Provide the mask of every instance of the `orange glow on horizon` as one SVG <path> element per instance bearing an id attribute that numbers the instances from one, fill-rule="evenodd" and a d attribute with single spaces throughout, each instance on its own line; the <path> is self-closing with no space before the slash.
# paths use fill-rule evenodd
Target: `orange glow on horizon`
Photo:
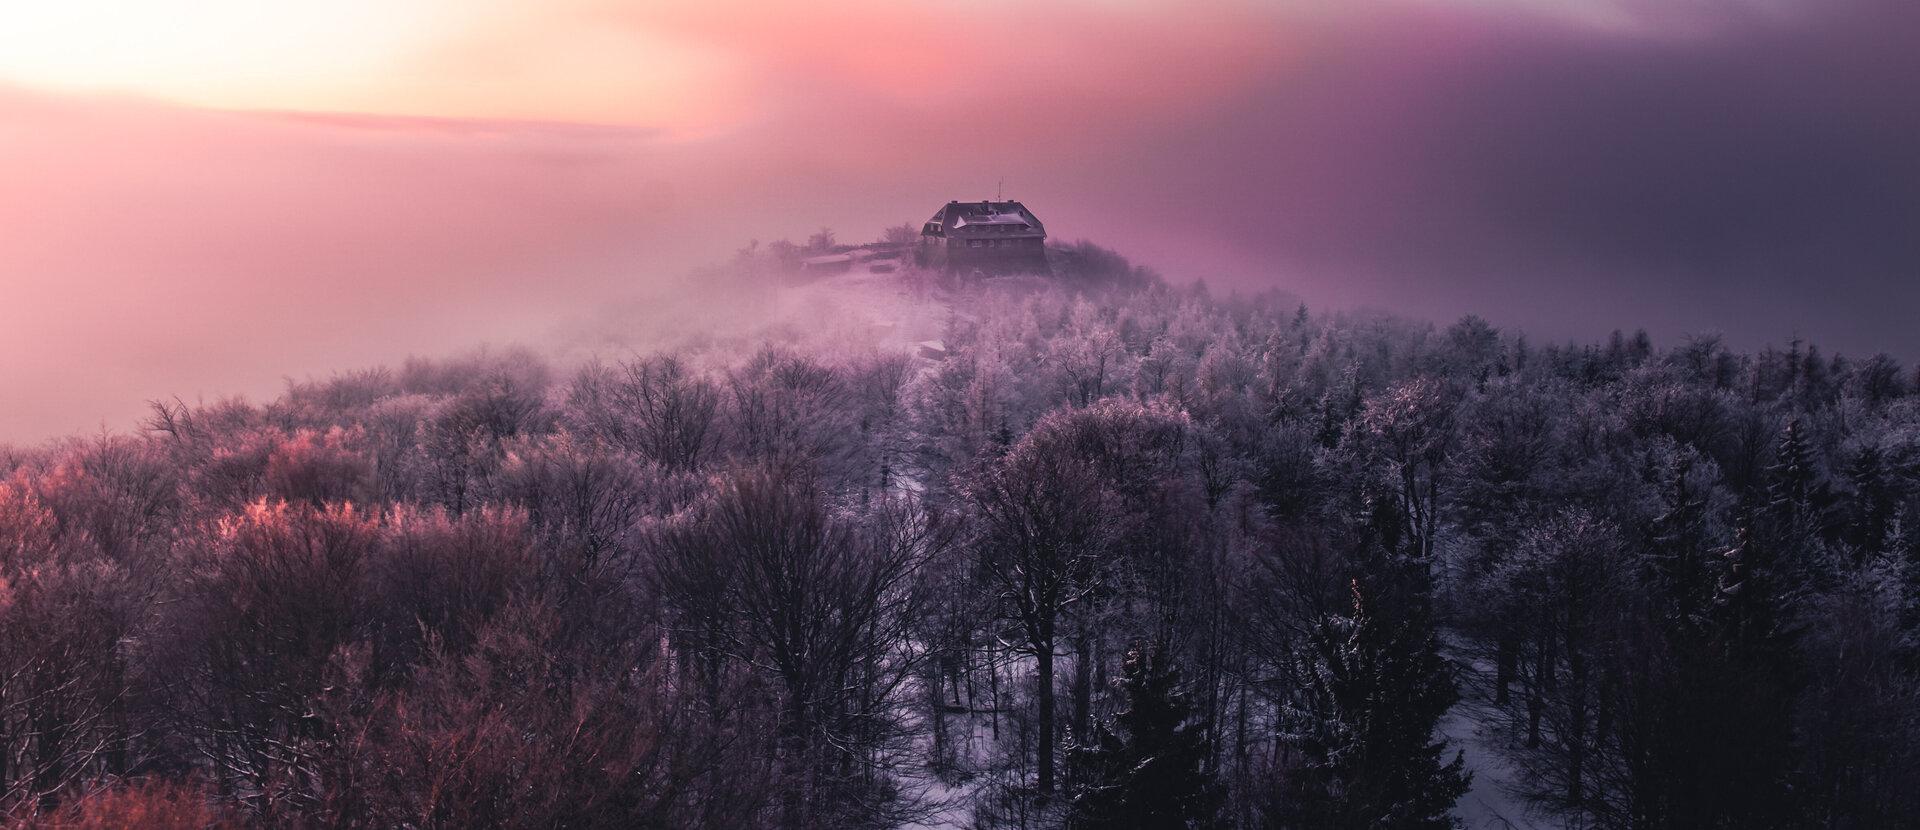
<path id="1" fill-rule="evenodd" d="M 860 0 L 801 5 L 732 0 L 698 4 L 640 3 L 623 0 L 361 0 L 263 5 L 245 0 L 186 0 L 156 5 L 110 0 L 64 0 L 60 3 L 0 3 L 0 83 L 50 91 L 127 94 L 205 108 L 577 122 L 653 127 L 681 135 L 740 125 L 796 103 L 825 86 L 896 101 L 950 101 L 1002 96 L 1028 106 L 1043 98 L 1064 98 L 1063 104 L 1170 103 L 1233 85 L 1248 66 L 1271 63 L 1278 30 L 1271 10 L 1223 0 L 1202 3 L 1205 15 L 1157 0 L 1129 3 L 936 3 L 911 6 Z"/>
<path id="2" fill-rule="evenodd" d="M 602 27 L 587 2 L 533 3 L 510 0 L 339 0 L 328 3 L 259 4 L 242 0 L 185 0 L 162 5 L 110 0 L 65 0 L 50 4 L 0 3 L 0 83 L 54 92 L 128 94 L 184 105 L 220 109 L 341 112 L 386 115 L 588 122 L 698 130 L 739 115 L 727 57 L 714 50 L 641 31 Z"/>
<path id="3" fill-rule="evenodd" d="M 60 91 L 140 93 L 195 104 L 229 104 L 279 94 L 299 95 L 330 87 L 347 88 L 372 82 L 383 66 L 425 34 L 446 2 L 384 3 L 377 0 L 341 0 L 327 4 L 259 4 L 236 0 L 192 0 L 163 4 L 126 3 L 113 0 L 65 0 L 59 3 L 8 3 L 0 6 L 0 77 L 15 84 Z"/>

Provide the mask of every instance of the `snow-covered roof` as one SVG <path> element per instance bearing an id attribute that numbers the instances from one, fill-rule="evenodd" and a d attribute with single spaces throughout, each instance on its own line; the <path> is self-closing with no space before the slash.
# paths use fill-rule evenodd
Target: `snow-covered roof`
<path id="1" fill-rule="evenodd" d="M 923 234 L 939 236 L 971 226 L 1011 227 L 1045 236 L 1044 226 L 1031 211 L 1018 201 L 1004 201 L 960 202 L 954 201 L 944 206 L 928 221 Z"/>

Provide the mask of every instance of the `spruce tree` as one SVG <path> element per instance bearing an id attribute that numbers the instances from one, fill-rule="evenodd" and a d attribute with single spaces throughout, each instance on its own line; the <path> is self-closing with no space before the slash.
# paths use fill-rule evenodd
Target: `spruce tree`
<path id="1" fill-rule="evenodd" d="M 1207 735 L 1180 683 L 1178 672 L 1161 643 L 1146 649 L 1129 652 L 1119 684 L 1127 706 L 1111 723 L 1096 726 L 1087 745 L 1075 751 L 1073 759 L 1081 786 L 1073 798 L 1069 826 L 1078 830 L 1194 830 L 1217 827 L 1224 792 L 1208 765 Z"/>
<path id="2" fill-rule="evenodd" d="M 1326 618 L 1311 635 L 1311 647 L 1301 657 L 1300 675 L 1306 683 L 1292 712 L 1296 719 L 1275 790 L 1267 794 L 1266 815 L 1269 826 L 1289 828 L 1386 828 L 1420 830 L 1456 827 L 1450 810 L 1471 783 L 1461 752 L 1443 762 L 1447 741 L 1433 738 L 1438 721 L 1460 697 L 1433 631 L 1408 619 L 1393 624 L 1370 613 L 1357 580 L 1353 583 L 1353 616 Z"/>
<path id="3" fill-rule="evenodd" d="M 1855 564 L 1893 549 L 1898 544 L 1897 531 L 1901 496 L 1882 450 L 1876 444 L 1868 443 L 1860 448 L 1848 470 L 1853 491 L 1846 503 L 1844 538 L 1855 551 Z"/>
<path id="4" fill-rule="evenodd" d="M 1771 550 L 1775 560 L 1772 564 L 1789 583 L 1804 588 L 1831 588 L 1836 575 L 1828 558 L 1827 537 L 1834 499 L 1833 494 L 1821 480 L 1810 441 L 1800 419 L 1796 417 L 1789 421 L 1778 442 L 1775 463 L 1766 469 L 1765 505 L 1759 513 L 1752 529 L 1756 539 Z"/>
<path id="5" fill-rule="evenodd" d="M 1694 711 L 1697 722 L 1688 725 L 1697 762 L 1705 771 L 1693 792 L 1675 793 L 1671 826 L 1759 828 L 1801 826 L 1790 778 L 1798 762 L 1792 728 L 1794 707 L 1806 686 L 1794 654 L 1802 631 L 1792 603 L 1800 588 L 1780 567 L 1780 552 L 1757 539 L 1746 522 L 1737 528 L 1734 546 L 1724 554 L 1725 566 L 1707 616 L 1708 650 L 1693 681 L 1714 705 Z"/>
<path id="6" fill-rule="evenodd" d="M 1691 455 L 1678 455 L 1671 461 L 1671 487 L 1667 489 L 1662 512 L 1651 521 L 1648 530 L 1650 545 L 1645 561 L 1647 584 L 1653 589 L 1654 613 L 1666 624 L 1690 625 L 1714 591 L 1710 562 L 1714 556 L 1711 546 L 1708 496 L 1695 476 L 1697 459 Z"/>

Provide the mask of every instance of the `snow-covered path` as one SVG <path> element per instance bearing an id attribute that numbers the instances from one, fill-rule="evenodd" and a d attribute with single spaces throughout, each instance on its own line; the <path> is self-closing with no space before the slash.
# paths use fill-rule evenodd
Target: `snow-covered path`
<path id="1" fill-rule="evenodd" d="M 1448 712 L 1439 725 L 1439 731 L 1449 739 L 1451 748 L 1464 751 L 1466 768 L 1473 773 L 1470 791 L 1458 801 L 1454 812 L 1469 830 L 1556 830 L 1564 825 L 1552 816 L 1540 813 L 1510 790 L 1518 772 L 1501 750 L 1506 739 L 1499 724 L 1501 715 L 1492 706 L 1492 667 L 1465 659 L 1459 661 L 1461 701 Z"/>

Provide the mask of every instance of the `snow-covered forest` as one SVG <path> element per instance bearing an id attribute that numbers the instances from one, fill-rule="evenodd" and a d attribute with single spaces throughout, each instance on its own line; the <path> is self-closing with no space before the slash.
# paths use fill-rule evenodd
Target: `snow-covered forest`
<path id="1" fill-rule="evenodd" d="M 888 276 L 937 327 L 938 347 L 820 336 L 789 324 L 565 363 L 510 349 L 295 382 L 273 402 L 159 402 L 144 430 L 0 449 L 0 814 L 26 827 L 1440 828 L 1466 821 L 1455 802 L 1476 788 L 1513 811 L 1474 826 L 1647 828 L 1904 827 L 1920 822 L 1920 378 L 1887 356 L 1830 356 L 1806 342 L 1741 355 L 1708 335 L 1660 348 L 1638 334 L 1589 345 L 1534 342 L 1474 316 L 1443 325 L 1176 288 L 1085 244 L 1059 280 L 941 280 L 906 269 Z M 746 251 L 735 278 L 779 279 L 775 252 Z"/>

